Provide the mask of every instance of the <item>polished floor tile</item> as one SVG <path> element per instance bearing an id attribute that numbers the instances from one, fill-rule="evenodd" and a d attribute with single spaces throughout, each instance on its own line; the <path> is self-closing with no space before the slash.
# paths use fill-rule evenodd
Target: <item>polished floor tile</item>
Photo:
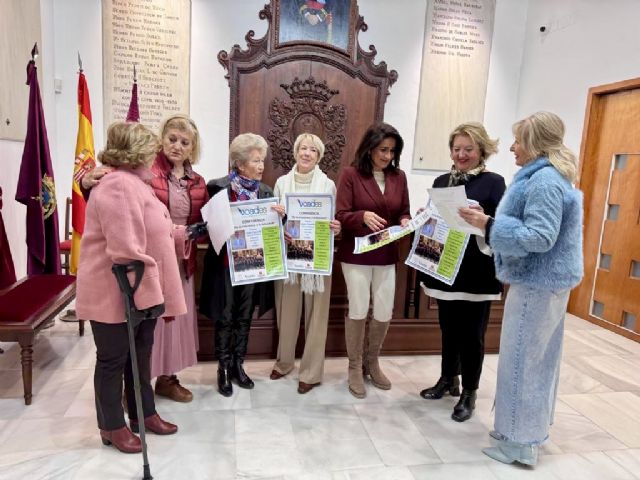
<path id="1" fill-rule="evenodd" d="M 222 397 L 215 389 L 217 363 L 204 362 L 179 373 L 180 382 L 195 393 L 193 402 L 185 404 L 158 397 L 157 410 L 166 419 L 180 425 L 176 436 L 147 435 L 151 471 L 155 479 L 256 480 L 378 480 L 461 479 L 469 480 L 600 479 L 640 479 L 640 349 L 640 345 L 568 314 L 555 421 L 536 468 L 500 464 L 483 455 L 481 449 L 490 445 L 498 355 L 486 355 L 474 417 L 460 425 L 449 418 L 457 399 L 448 395 L 439 400 L 423 400 L 418 391 L 434 384 L 440 375 L 440 356 L 384 357 L 380 364 L 394 385 L 389 391 L 379 390 L 366 380 L 367 398 L 358 400 L 347 391 L 346 358 L 327 358 L 322 385 L 303 395 L 297 394 L 298 370 L 277 381 L 269 380 L 273 360 L 249 361 L 244 366 L 257 385 L 252 391 L 235 388 L 231 398 Z M 78 337 L 76 324 L 60 322 L 38 336 L 34 351 L 34 404 L 24 406 L 19 346 L 0 342 L 6 353 L 0 355 L 0 480 L 134 479 L 142 476 L 142 456 L 125 455 L 101 444 L 95 421 L 93 374 L 95 350 L 89 328 L 85 337 Z"/>

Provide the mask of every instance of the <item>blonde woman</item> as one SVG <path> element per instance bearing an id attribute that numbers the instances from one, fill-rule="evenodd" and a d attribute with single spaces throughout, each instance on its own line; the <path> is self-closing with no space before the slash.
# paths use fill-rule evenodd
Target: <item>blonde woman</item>
<path id="1" fill-rule="evenodd" d="M 502 281 L 510 284 L 503 317 L 496 391 L 495 430 L 490 433 L 497 445 L 483 450 L 486 455 L 501 462 L 535 465 L 538 457 L 538 447 L 547 440 L 549 427 L 553 420 L 562 348 L 564 320 L 570 290 L 579 283 L 583 275 L 582 238 L 582 193 L 572 186 L 577 170 L 577 158 L 563 143 L 564 124 L 558 116 L 549 112 L 538 112 L 513 125 L 515 140 L 511 148 L 517 165 L 522 167 L 507 190 L 494 219 L 475 209 L 461 209 L 460 214 L 469 223 L 485 230 L 487 240 L 494 252 L 497 276 Z"/>
<path id="2" fill-rule="evenodd" d="M 442 339 L 441 375 L 435 385 L 419 392 L 424 399 L 441 399 L 445 393 L 460 397 L 451 414 L 453 420 L 463 422 L 471 418 L 475 408 L 476 392 L 479 386 L 484 356 L 484 342 L 492 301 L 501 299 L 502 286 L 496 278 L 492 255 L 481 236 L 473 236 L 469 242 L 454 283 L 450 286 L 426 274 L 418 274 L 421 284 L 426 294 L 438 301 L 438 316 Z M 477 201 L 487 215 L 494 215 L 498 204 L 506 188 L 503 177 L 487 170 L 486 162 L 489 157 L 497 152 L 498 141 L 490 138 L 483 125 L 476 122 L 468 122 L 457 126 L 449 136 L 450 156 L 453 164 L 449 173 L 440 176 L 434 181 L 433 188 L 441 188 L 463 185 L 468 198 Z M 460 373 L 462 377 L 462 395 L 460 391 Z"/>
<path id="3" fill-rule="evenodd" d="M 303 395 L 322 382 L 331 288 L 331 276 L 291 273 L 288 279 L 275 282 L 275 293 L 279 340 L 277 358 L 270 376 L 271 380 L 276 380 L 290 373 L 294 369 L 295 350 L 300 324 L 303 300 L 305 308 L 305 348 L 300 362 L 298 392 Z M 334 182 L 325 175 L 318 166 L 326 148 L 320 138 L 313 134 L 303 133 L 296 138 L 293 149 L 296 162 L 291 171 L 277 180 L 273 194 L 283 203 L 286 193 L 311 193 L 330 194 L 335 197 L 336 189 Z M 330 227 L 333 233 L 337 235 L 340 231 L 340 223 L 336 220 L 331 220 Z M 297 227 L 292 227 L 288 235 L 296 237 Z"/>
<path id="4" fill-rule="evenodd" d="M 97 351 L 94 381 L 96 410 L 102 442 L 126 453 L 136 453 L 142 450 L 140 439 L 130 431 L 137 432 L 139 420 L 136 416 L 132 373 L 123 298 L 111 269 L 113 263 L 127 263 L 140 259 L 145 265 L 144 275 L 134 297 L 136 307 L 142 311 L 164 303 L 164 314 L 170 316 L 183 315 L 186 311 L 175 250 L 185 257 L 185 227 L 174 227 L 165 206 L 157 199 L 149 183 L 153 177 L 149 169 L 154 160 L 160 144 L 156 136 L 145 125 L 134 123 L 117 122 L 108 127 L 106 148 L 97 156 L 101 163 L 113 169 L 94 187 L 87 206 L 84 234 L 81 245 L 82 252 L 77 275 L 76 311 L 79 319 L 90 320 Z M 146 431 L 163 435 L 175 433 L 178 427 L 161 419 L 156 412 L 150 374 L 150 363 L 156 319 L 142 321 L 136 328 L 135 338 L 140 377 L 142 405 Z M 123 376 L 131 420 L 131 431 L 126 425 L 121 401 Z"/>
<path id="5" fill-rule="evenodd" d="M 166 119 L 160 129 L 162 149 L 157 155 L 152 168 L 154 176 L 151 185 L 159 200 L 168 208 L 173 224 L 184 225 L 194 224 L 202 220 L 200 210 L 209 198 L 203 177 L 195 172 L 192 166 L 198 162 L 201 148 L 200 135 L 195 122 L 185 115 L 175 115 Z M 197 249 L 194 245 L 188 258 L 178 262 L 187 309 L 186 315 L 174 318 L 160 319 L 155 331 L 151 370 L 152 379 L 156 377 L 155 393 L 178 402 L 190 402 L 193 397 L 192 392 L 180 384 L 177 373 L 184 369 L 197 363 L 198 339 L 197 314 L 194 290 L 194 276 L 196 268 L 196 257 Z"/>

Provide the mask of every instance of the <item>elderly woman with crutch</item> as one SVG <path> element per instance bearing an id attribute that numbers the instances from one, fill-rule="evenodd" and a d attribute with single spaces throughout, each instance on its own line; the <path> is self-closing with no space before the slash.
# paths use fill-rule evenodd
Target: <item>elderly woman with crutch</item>
<path id="1" fill-rule="evenodd" d="M 76 310 L 78 318 L 90 320 L 97 351 L 94 381 L 96 411 L 102 442 L 126 453 L 142 452 L 141 438 L 133 434 L 140 428 L 135 405 L 133 373 L 131 363 L 124 300 L 111 268 L 115 264 L 127 264 L 137 260 L 144 264 L 144 274 L 133 297 L 137 309 L 158 312 L 163 308 L 151 308 L 164 305 L 164 316 L 177 316 L 187 312 L 176 257 L 186 258 L 188 254 L 186 228 L 174 226 L 166 208 L 155 196 L 149 183 L 152 177 L 149 169 L 160 147 L 157 137 L 145 126 L 135 123 L 116 122 L 108 128 L 106 148 L 97 156 L 102 164 L 114 168 L 93 188 L 87 207 L 77 280 Z M 163 420 L 156 412 L 153 391 L 150 381 L 150 362 L 156 317 L 138 323 L 134 332 L 136 356 L 140 374 L 141 395 L 145 429 L 159 435 L 174 434 L 177 430 L 177 426 Z M 125 385 L 131 429 L 126 425 L 121 401 L 123 375 Z"/>

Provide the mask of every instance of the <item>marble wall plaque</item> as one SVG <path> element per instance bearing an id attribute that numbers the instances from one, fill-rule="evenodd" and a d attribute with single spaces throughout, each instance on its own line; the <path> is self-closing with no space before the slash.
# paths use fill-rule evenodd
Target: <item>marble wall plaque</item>
<path id="1" fill-rule="evenodd" d="M 413 168 L 419 170 L 449 170 L 452 163 L 449 156 L 448 135 L 459 124 L 466 121 L 483 121 L 495 10 L 495 0 L 428 0 L 426 20 L 420 90 L 416 126 Z"/>
<path id="2" fill-rule="evenodd" d="M 167 116 L 178 113 L 189 114 L 191 0 L 102 0 L 103 22 L 103 82 L 104 116 L 105 128 L 115 120 L 126 120 L 133 80 L 133 66 L 136 65 L 140 114 L 140 122 L 156 130 Z"/>

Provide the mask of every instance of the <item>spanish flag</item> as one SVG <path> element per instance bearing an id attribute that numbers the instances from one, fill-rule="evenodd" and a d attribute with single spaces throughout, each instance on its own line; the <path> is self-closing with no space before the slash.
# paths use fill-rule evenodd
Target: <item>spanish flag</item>
<path id="1" fill-rule="evenodd" d="M 84 175 L 95 167 L 95 156 L 89 92 L 85 76 L 80 69 L 78 85 L 78 99 L 79 121 L 75 153 L 74 171 L 72 185 L 72 242 L 70 260 L 70 273 L 74 275 L 77 271 L 80 249 L 80 243 L 84 230 L 86 202 L 81 191 L 79 182 Z"/>

